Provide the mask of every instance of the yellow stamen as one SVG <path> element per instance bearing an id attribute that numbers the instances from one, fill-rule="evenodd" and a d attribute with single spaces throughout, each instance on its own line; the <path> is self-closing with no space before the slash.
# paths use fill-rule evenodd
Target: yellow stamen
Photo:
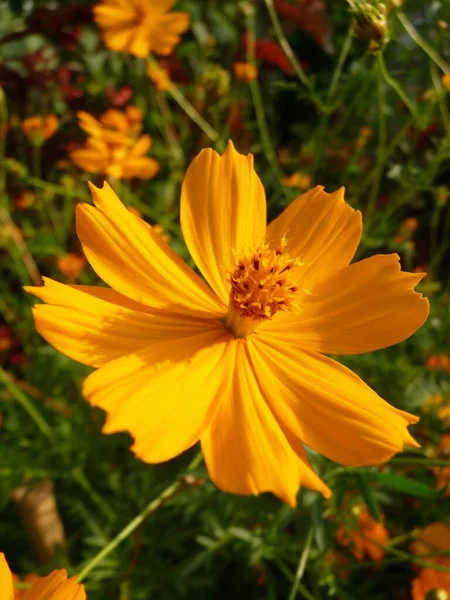
<path id="1" fill-rule="evenodd" d="M 267 245 L 263 245 L 256 250 L 253 255 L 238 259 L 235 268 L 229 273 L 229 281 L 231 285 L 228 313 L 225 322 L 226 327 L 237 337 L 245 337 L 249 334 L 263 321 L 271 318 L 279 311 L 292 311 L 295 307 L 296 295 L 300 290 L 296 282 L 299 268 L 302 264 L 298 258 L 291 258 L 286 249 L 287 241 L 284 237 L 275 251 Z"/>

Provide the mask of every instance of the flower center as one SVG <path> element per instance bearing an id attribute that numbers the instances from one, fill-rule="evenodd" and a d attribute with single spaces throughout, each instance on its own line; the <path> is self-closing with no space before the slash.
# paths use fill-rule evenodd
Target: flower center
<path id="1" fill-rule="evenodd" d="M 441 588 L 437 589 L 435 589 L 429 590 L 427 594 L 426 595 L 425 600 L 449 600 L 449 595 L 445 589 Z"/>
<path id="2" fill-rule="evenodd" d="M 300 290 L 296 283 L 299 270 L 302 264 L 298 258 L 291 258 L 286 248 L 287 242 L 284 237 L 275 251 L 267 245 L 260 246 L 253 255 L 240 258 L 237 262 L 235 267 L 229 274 L 229 281 L 231 285 L 228 313 L 225 322 L 226 327 L 237 337 L 245 337 L 255 329 L 261 322 L 272 318 L 279 311 L 290 311 L 294 309 L 296 304 L 296 295 Z"/>

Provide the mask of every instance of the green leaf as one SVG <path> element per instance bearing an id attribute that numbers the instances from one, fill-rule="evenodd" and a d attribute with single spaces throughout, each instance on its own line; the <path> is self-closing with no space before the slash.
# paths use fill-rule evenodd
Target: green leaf
<path id="1" fill-rule="evenodd" d="M 381 519 L 381 514 L 376 497 L 370 485 L 369 474 L 365 471 L 359 471 L 355 473 L 358 486 L 371 515 L 379 522 Z"/>
<path id="2" fill-rule="evenodd" d="M 427 498 L 437 498 L 441 496 L 441 492 L 438 491 L 425 484 L 401 475 L 382 472 L 370 472 L 368 475 L 370 479 L 376 481 L 385 487 L 407 494 Z"/>

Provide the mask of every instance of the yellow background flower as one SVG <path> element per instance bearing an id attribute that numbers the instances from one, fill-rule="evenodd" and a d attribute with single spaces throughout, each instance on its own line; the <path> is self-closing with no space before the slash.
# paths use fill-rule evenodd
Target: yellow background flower
<path id="1" fill-rule="evenodd" d="M 95 173 L 102 173 L 118 179 L 128 179 L 132 178 L 149 179 L 155 177 L 159 170 L 159 162 L 153 158 L 146 156 L 152 145 L 152 138 L 147 135 L 140 135 L 142 131 L 142 112 L 136 107 L 128 107 L 124 112 L 114 109 L 109 110 L 97 119 L 91 115 L 82 111 L 78 113 L 80 127 L 89 135 L 83 147 L 70 152 L 70 157 L 73 163 L 86 172 Z"/>
<path id="2" fill-rule="evenodd" d="M 54 135 L 59 125 L 59 119 L 54 115 L 43 116 L 37 115 L 23 120 L 21 126 L 23 132 L 32 142 L 39 145 Z"/>
<path id="3" fill-rule="evenodd" d="M 180 41 L 180 35 L 186 31 L 189 26 L 189 14 L 184 12 L 169 12 L 176 0 L 105 0 L 94 7 L 94 18 L 103 33 L 103 38 L 107 47 L 114 51 L 122 51 L 143 58 L 153 53 L 164 56 L 169 55 Z"/>

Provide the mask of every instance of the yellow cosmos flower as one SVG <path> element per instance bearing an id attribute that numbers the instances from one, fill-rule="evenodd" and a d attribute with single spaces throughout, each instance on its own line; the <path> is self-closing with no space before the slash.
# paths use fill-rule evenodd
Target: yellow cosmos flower
<path id="1" fill-rule="evenodd" d="M 180 36 L 189 28 L 189 14 L 184 12 L 169 12 L 176 0 L 104 0 L 94 7 L 94 18 L 103 33 L 103 39 L 107 47 L 114 51 L 122 51 L 141 58 L 147 57 L 150 53 L 154 53 L 165 56 L 171 53 L 180 41 Z"/>
<path id="2" fill-rule="evenodd" d="M 103 139 L 111 144 L 123 145 L 131 145 L 134 139 L 138 138 L 142 131 L 143 125 L 143 117 L 142 112 L 138 107 L 130 106 L 123 112 L 116 109 L 110 109 L 104 113 L 97 119 L 92 115 L 84 111 L 80 111 L 76 114 L 79 120 L 79 126 L 92 137 Z"/>
<path id="3" fill-rule="evenodd" d="M 84 171 L 92 173 L 101 173 L 119 179 L 127 179 L 131 178 L 150 179 L 156 176 L 159 170 L 159 162 L 153 158 L 146 156 L 152 145 L 152 138 L 147 135 L 140 136 L 142 129 L 142 112 L 136 107 L 128 107 L 125 112 L 114 109 L 109 110 L 98 119 L 83 111 L 78 113 L 80 127 L 89 134 L 84 146 L 69 153 L 72 162 Z"/>
<path id="4" fill-rule="evenodd" d="M 64 570 L 58 570 L 52 572 L 49 576 L 37 579 L 21 596 L 21 600 L 86 600 L 84 585 L 76 583 L 77 577 L 67 578 L 67 572 Z M 0 552 L 0 596 L 1 600 L 14 600 L 14 595 L 13 578 L 10 570 L 5 558 L 4 554 Z"/>
<path id="5" fill-rule="evenodd" d="M 42 145 L 44 141 L 52 137 L 58 128 L 59 124 L 58 118 L 54 115 L 43 116 L 37 115 L 22 121 L 21 126 L 23 133 L 29 138 L 31 142 L 37 145 Z"/>
<path id="6" fill-rule="evenodd" d="M 71 358 L 98 368 L 83 384 L 85 398 L 108 412 L 104 432 L 129 431 L 134 438 L 133 450 L 139 458 L 150 463 L 167 461 L 200 441 L 211 478 L 223 491 L 250 495 L 270 490 L 294 507 L 300 484 L 329 496 L 331 492 L 310 467 L 303 443 L 342 465 L 357 466 L 383 463 L 407 444 L 418 447 L 406 427 L 419 419 L 386 403 L 353 372 L 323 354 L 359 354 L 401 342 L 425 322 L 428 312 L 428 301 L 412 290 L 423 275 L 400 272 L 398 255 L 378 255 L 350 265 L 361 236 L 361 215 L 345 203 L 343 189 L 329 195 L 320 186 L 302 195 L 266 228 L 266 201 L 262 184 L 253 168 L 253 157 L 238 154 L 230 142 L 222 157 L 211 149 L 203 150 L 189 168 L 182 187 L 181 224 L 187 247 L 209 286 L 181 260 L 154 229 L 128 211 L 106 183 L 102 189 L 91 186 L 95 206 L 80 204 L 77 209 L 77 232 L 89 263 L 110 287 L 66 286 L 46 278 L 44 287 L 28 287 L 28 291 L 48 304 L 33 307 L 37 330 L 50 343 Z"/>

